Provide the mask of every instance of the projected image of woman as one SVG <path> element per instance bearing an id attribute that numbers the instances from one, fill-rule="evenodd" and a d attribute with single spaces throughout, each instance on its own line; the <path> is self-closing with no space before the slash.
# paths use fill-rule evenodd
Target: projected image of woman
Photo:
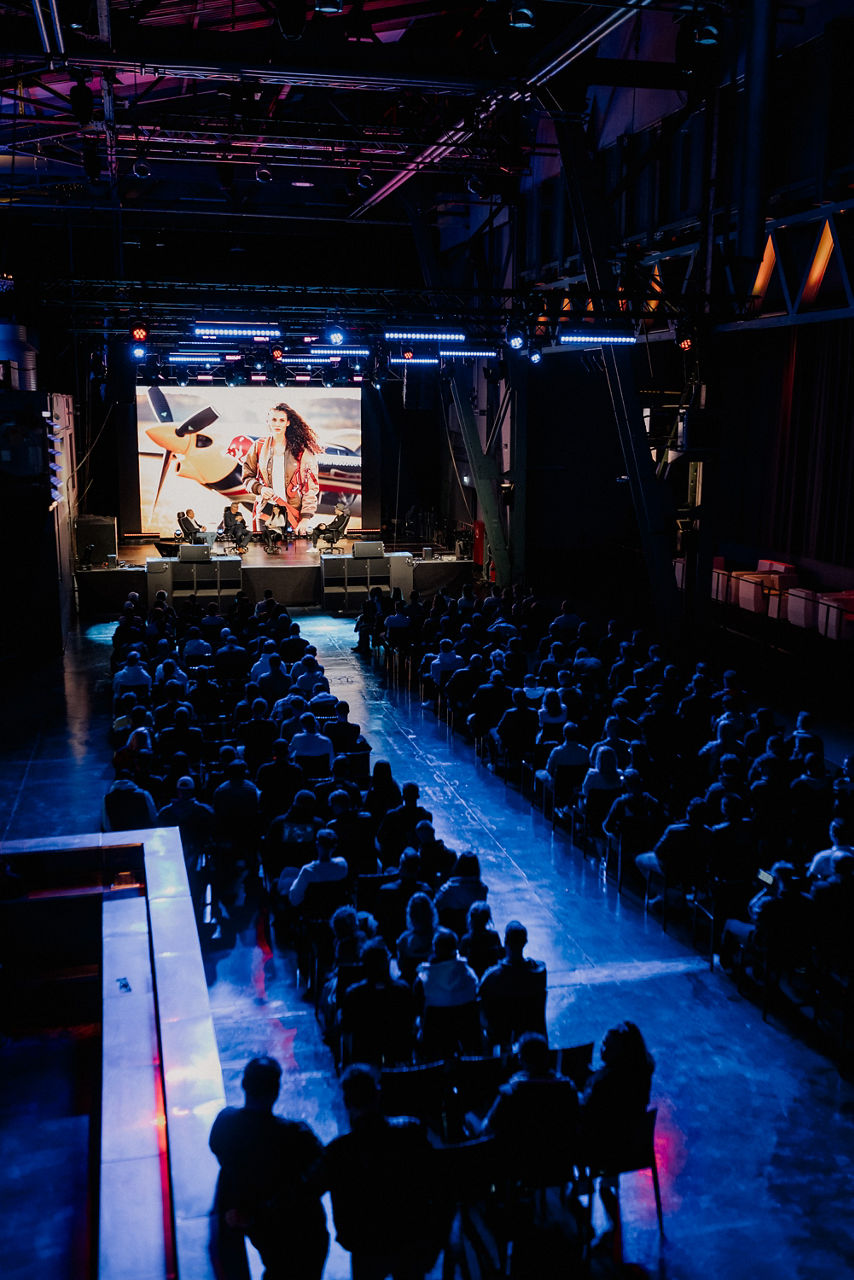
<path id="1" fill-rule="evenodd" d="M 301 416 L 285 403 L 279 403 L 268 412 L 269 434 L 255 443 L 247 455 L 243 465 L 243 481 L 247 489 L 256 496 L 255 513 L 257 527 L 262 528 L 272 509 L 272 504 L 276 504 L 286 512 L 289 523 L 298 535 L 306 535 L 317 509 L 319 491 L 318 454 L 322 451 L 314 432 Z"/>

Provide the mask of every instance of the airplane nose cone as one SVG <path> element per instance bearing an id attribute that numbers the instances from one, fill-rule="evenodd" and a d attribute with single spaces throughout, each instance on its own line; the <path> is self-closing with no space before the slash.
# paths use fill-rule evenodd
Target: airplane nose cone
<path id="1" fill-rule="evenodd" d="M 153 443 L 167 451 L 178 453 L 188 452 L 190 442 L 188 438 L 181 438 L 177 436 L 173 424 L 165 425 L 148 428 L 146 433 Z"/>

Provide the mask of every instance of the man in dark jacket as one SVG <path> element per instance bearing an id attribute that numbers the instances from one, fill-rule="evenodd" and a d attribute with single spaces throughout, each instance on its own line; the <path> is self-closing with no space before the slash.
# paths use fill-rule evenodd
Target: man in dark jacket
<path id="1" fill-rule="evenodd" d="M 227 1107 L 216 1117 L 208 1142 L 220 1165 L 212 1223 L 211 1250 L 220 1271 L 231 1280 L 249 1280 L 243 1236 L 248 1236 L 265 1265 L 265 1280 L 320 1280 L 328 1251 L 328 1237 L 325 1214 L 320 1198 L 323 1148 L 309 1125 L 272 1114 L 279 1092 L 282 1068 L 274 1058 L 262 1057 L 251 1060 L 245 1068 L 242 1083 L 246 1102 L 242 1108 Z"/>
<path id="2" fill-rule="evenodd" d="M 330 1190 L 337 1238 L 342 1247 L 351 1253 L 351 1280 L 422 1280 L 434 1252 L 430 1190 L 433 1183 L 433 1151 L 422 1123 L 410 1117 L 387 1118 L 381 1114 L 379 1088 L 374 1072 L 367 1066 L 353 1065 L 342 1076 L 342 1089 L 351 1131 L 336 1138 L 326 1147 L 326 1182 Z"/>

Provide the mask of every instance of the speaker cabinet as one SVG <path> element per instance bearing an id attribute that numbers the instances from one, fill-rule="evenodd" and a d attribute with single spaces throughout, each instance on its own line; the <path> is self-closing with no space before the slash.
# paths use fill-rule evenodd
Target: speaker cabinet
<path id="1" fill-rule="evenodd" d="M 117 557 L 117 534 L 116 517 L 90 516 L 79 516 L 75 523 L 75 549 L 78 562 L 83 561 L 85 551 L 88 546 L 93 546 L 90 563 L 94 565 L 105 564 L 109 556 Z"/>

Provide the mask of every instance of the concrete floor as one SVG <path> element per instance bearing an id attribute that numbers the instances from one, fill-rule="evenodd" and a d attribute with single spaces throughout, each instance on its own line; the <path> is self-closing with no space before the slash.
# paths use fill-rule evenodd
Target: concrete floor
<path id="1" fill-rule="evenodd" d="M 481 858 L 497 925 L 517 916 L 530 930 L 529 954 L 545 959 L 549 972 L 548 1021 L 554 1046 L 597 1040 L 616 1022 L 629 1017 L 640 1026 L 657 1061 L 652 1098 L 659 1111 L 657 1146 L 667 1237 L 660 1245 L 650 1176 L 640 1173 L 623 1179 L 625 1257 L 670 1280 L 793 1278 L 822 1280 L 854 1274 L 854 1088 L 841 1079 L 834 1064 L 739 996 L 732 982 L 650 918 L 627 895 L 618 900 L 613 886 L 515 792 L 476 764 L 471 747 L 449 736 L 430 712 L 385 689 L 381 674 L 351 654 L 352 623 L 317 615 L 300 618 L 306 636 L 317 644 L 334 692 L 346 697 L 373 746 L 373 759 L 388 758 L 399 781 L 416 780 L 441 836 L 456 849 L 473 848 Z M 0 832 L 8 839 L 97 830 L 101 798 L 112 776 L 106 739 L 107 681 L 110 627 L 84 629 L 72 638 L 62 671 L 8 698 L 0 780 Z M 210 996 L 229 1101 L 240 1101 L 239 1075 L 247 1058 L 262 1051 L 278 1056 L 286 1069 L 280 1110 L 310 1122 L 325 1141 L 337 1132 L 343 1118 L 331 1057 L 320 1039 L 312 1009 L 300 995 L 287 958 L 265 960 L 250 929 L 229 954 L 212 958 Z M 325 1275 L 331 1280 L 348 1275 L 346 1255 L 333 1246 Z M 48 1269 L 13 1274 L 64 1275 L 67 1271 Z"/>

